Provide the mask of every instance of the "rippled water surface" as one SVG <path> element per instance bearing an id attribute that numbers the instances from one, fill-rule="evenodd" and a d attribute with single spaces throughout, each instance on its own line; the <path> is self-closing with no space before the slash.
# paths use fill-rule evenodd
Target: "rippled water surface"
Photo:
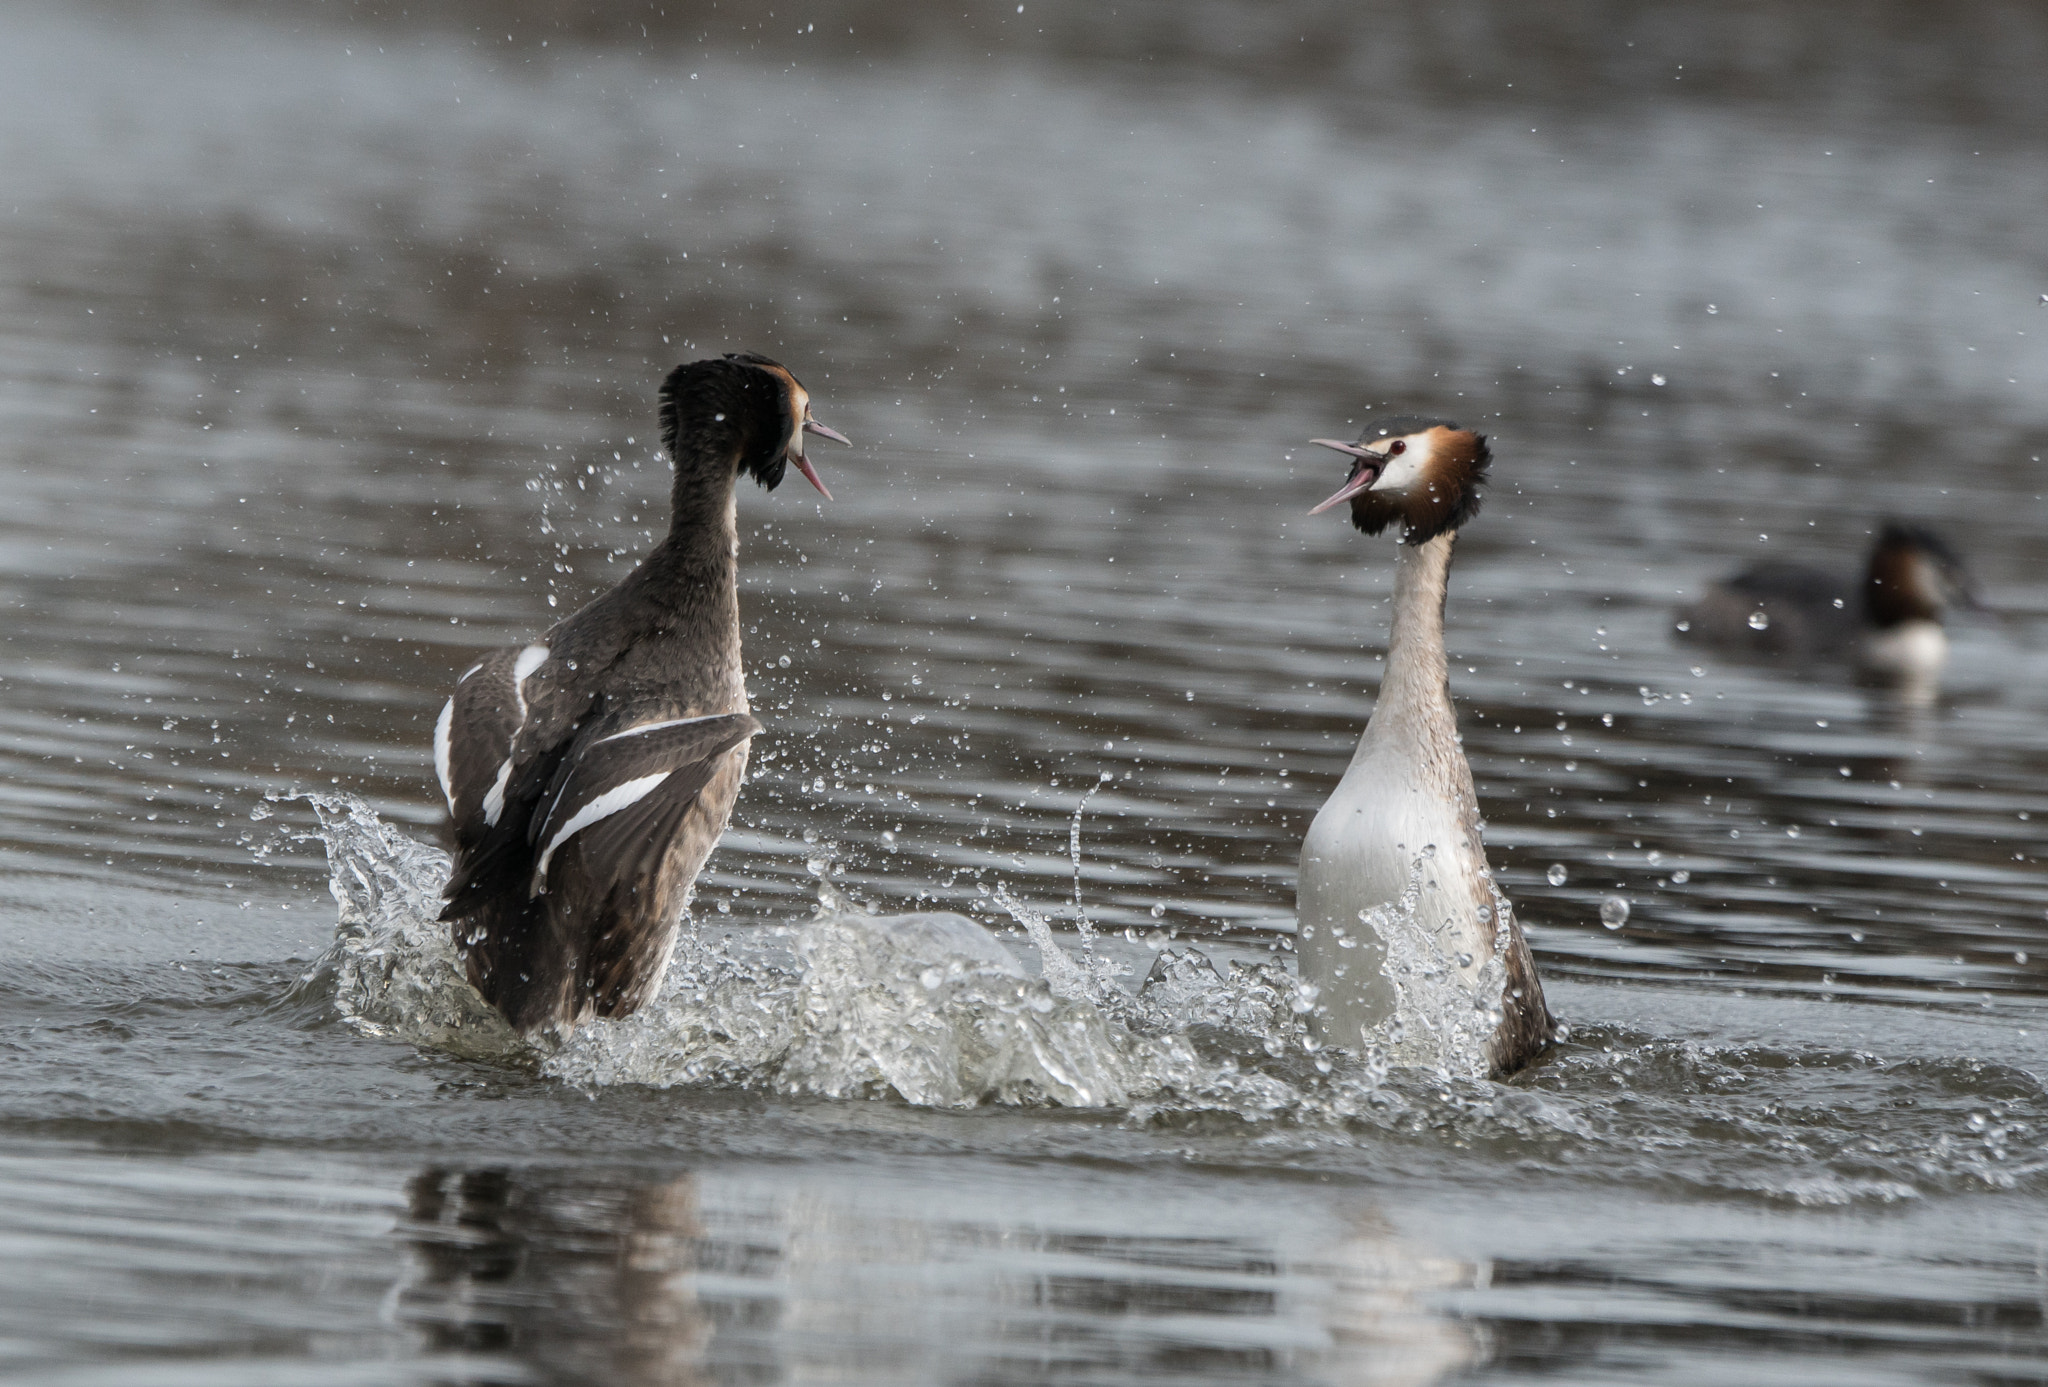
<path id="1" fill-rule="evenodd" d="M 448 3 L 423 9 L 8 7 L 0 28 L 0 817 L 0 1375 L 29 1383 L 2048 1382 L 2048 882 L 2038 861 L 2048 809 L 2048 253 L 2039 235 L 2048 21 L 1983 0 L 1928 28 L 1916 7 L 1381 7 L 996 5 L 944 21 L 878 0 L 735 15 Z M 528 636 L 625 572 L 664 522 L 651 393 L 676 360 L 746 348 L 788 361 L 858 448 L 821 458 L 834 503 L 792 488 L 740 497 L 750 688 L 768 729 L 664 1012 L 547 1058 L 436 1033 L 430 950 L 363 926 L 337 955 L 328 852 L 357 921 L 433 888 L 430 720 L 475 649 Z M 1308 509 L 1342 466 L 1304 443 L 1391 407 L 1451 414 L 1493 436 L 1496 482 L 1451 579 L 1453 685 L 1499 868 L 1572 1038 L 1511 1083 L 1317 1066 L 1287 1005 L 1294 853 L 1372 708 L 1391 551 Z M 1853 568 L 1885 515 L 1934 525 L 1969 559 L 1990 611 L 1958 621 L 1943 699 L 1907 708 L 1834 677 L 1736 665 L 1672 641 L 1671 608 L 1719 573 L 1765 557 Z M 938 981 L 863 944 L 865 910 L 964 913 L 996 951 Z M 1037 1069 L 974 1068 L 964 1036 Z"/>

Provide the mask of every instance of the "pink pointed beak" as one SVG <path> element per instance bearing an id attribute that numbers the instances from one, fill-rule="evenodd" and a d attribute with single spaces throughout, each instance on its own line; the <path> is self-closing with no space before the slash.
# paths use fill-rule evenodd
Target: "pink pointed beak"
<path id="1" fill-rule="evenodd" d="M 1340 452 L 1358 459 L 1359 465 L 1339 491 L 1312 509 L 1309 514 L 1319 514 L 1370 488 L 1382 472 L 1386 458 L 1362 445 L 1329 439 L 1313 439 L 1311 443 Z"/>
<path id="2" fill-rule="evenodd" d="M 828 500 L 833 499 L 831 494 L 810 462 L 799 453 L 791 456 L 801 474 Z M 803 432 L 820 436 L 851 447 L 851 440 L 835 429 L 807 418 L 802 425 Z"/>

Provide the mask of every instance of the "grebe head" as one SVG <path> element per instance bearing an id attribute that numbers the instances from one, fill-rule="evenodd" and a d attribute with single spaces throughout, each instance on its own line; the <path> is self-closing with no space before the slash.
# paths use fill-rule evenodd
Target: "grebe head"
<path id="1" fill-rule="evenodd" d="M 678 366 L 665 381 L 659 396 L 661 438 L 678 468 L 710 465 L 737 458 L 739 472 L 750 474 L 767 489 L 774 490 L 791 462 L 828 501 L 831 495 L 805 454 L 805 434 L 815 434 L 846 445 L 850 440 L 811 417 L 809 394 L 786 368 L 767 357 L 752 353 L 738 353 Z"/>
<path id="2" fill-rule="evenodd" d="M 1959 557 L 1930 529 L 1896 520 L 1886 520 L 1872 550 L 1865 583 L 1865 605 L 1872 625 L 1888 628 L 1909 621 L 1940 621 L 1949 606 L 1979 607 L 1973 580 Z"/>
<path id="3" fill-rule="evenodd" d="M 1356 459 L 1354 468 L 1342 488 L 1311 511 L 1316 514 L 1349 499 L 1355 526 L 1366 534 L 1377 534 L 1398 520 L 1402 525 L 1401 541 L 1414 545 L 1459 528 L 1477 513 L 1491 456 L 1484 436 L 1446 420 L 1400 417 L 1371 422 L 1356 444 L 1321 438 L 1312 441 Z"/>

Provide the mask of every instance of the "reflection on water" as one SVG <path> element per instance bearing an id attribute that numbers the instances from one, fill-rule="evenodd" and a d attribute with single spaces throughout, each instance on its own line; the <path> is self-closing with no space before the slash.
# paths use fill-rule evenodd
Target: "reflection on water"
<path id="1" fill-rule="evenodd" d="M 694 1184 L 687 1177 L 631 1189 L 594 1188 L 581 1178 L 554 1187 L 501 1170 L 457 1171 L 427 1169 L 408 1182 L 408 1218 L 399 1231 L 415 1265 L 394 1291 L 399 1321 L 422 1330 L 428 1353 L 490 1354 L 518 1361 L 549 1381 L 618 1383 L 624 1386 L 710 1382 L 701 1367 L 717 1321 L 697 1297 L 695 1279 L 703 1230 L 697 1222 Z M 466 1381 L 506 1380 L 483 1370 Z"/>
<path id="2" fill-rule="evenodd" d="M 1215 1232 L 1111 1232 L 1095 1220 L 1064 1228 L 1058 1214 L 969 1222 L 858 1186 L 785 1189 L 755 1178 L 681 1176 L 638 1184 L 569 1173 L 429 1168 L 408 1182 L 409 1216 L 399 1230 L 410 1264 L 393 1293 L 398 1320 L 423 1332 L 428 1353 L 489 1354 L 498 1364 L 472 1367 L 458 1380 L 671 1384 L 795 1380 L 890 1383 L 1210 1380 L 1425 1385 L 1474 1360 L 1479 1339 L 1431 1307 L 1443 1292 L 1473 1284 L 1473 1268 L 1417 1252 L 1365 1209 L 1343 1215 L 1320 1246 L 1298 1250 L 1223 1226 Z"/>

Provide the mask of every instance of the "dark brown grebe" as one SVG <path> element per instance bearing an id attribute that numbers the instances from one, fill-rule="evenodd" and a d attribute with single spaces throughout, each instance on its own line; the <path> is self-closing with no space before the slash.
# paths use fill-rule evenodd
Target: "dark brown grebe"
<path id="1" fill-rule="evenodd" d="M 441 919 L 450 921 L 471 982 L 520 1032 L 570 1029 L 591 1015 L 616 1019 L 637 1010 L 658 989 L 698 873 L 727 825 L 758 724 L 750 714 L 743 679 L 737 597 L 735 483 L 745 473 L 773 490 L 790 462 L 830 499 L 804 452 L 805 433 L 848 441 L 810 418 L 808 394 L 786 369 L 765 357 L 743 354 L 679 366 L 659 394 L 662 439 L 674 465 L 671 531 L 626 579 L 530 644 L 496 649 L 461 677 L 435 728 L 435 766 L 454 822 L 455 863 Z"/>

